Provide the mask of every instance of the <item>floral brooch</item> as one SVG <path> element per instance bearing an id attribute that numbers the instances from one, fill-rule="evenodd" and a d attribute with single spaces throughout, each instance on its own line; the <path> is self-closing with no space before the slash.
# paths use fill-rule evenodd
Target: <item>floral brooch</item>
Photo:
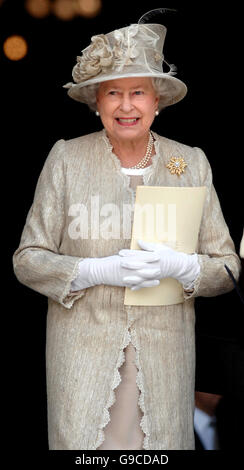
<path id="1" fill-rule="evenodd" d="M 171 157 L 171 158 L 167 165 L 166 166 L 170 171 L 171 174 L 177 174 L 179 177 L 185 170 L 185 168 L 187 165 L 183 158 L 184 157 Z"/>

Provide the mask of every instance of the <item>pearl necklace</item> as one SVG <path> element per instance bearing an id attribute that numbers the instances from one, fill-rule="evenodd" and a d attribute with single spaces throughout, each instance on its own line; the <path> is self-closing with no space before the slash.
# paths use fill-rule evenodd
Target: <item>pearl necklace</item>
<path id="1" fill-rule="evenodd" d="M 138 169 L 145 168 L 151 157 L 152 153 L 154 140 L 151 132 L 149 132 L 149 138 L 147 147 L 145 156 L 134 166 L 132 167 L 129 168 L 131 169 Z"/>

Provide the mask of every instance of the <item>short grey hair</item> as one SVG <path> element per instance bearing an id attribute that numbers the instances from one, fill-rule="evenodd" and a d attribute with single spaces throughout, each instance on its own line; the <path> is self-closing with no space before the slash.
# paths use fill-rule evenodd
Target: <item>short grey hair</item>
<path id="1" fill-rule="evenodd" d="M 152 80 L 152 84 L 154 88 L 156 93 L 159 97 L 158 110 L 160 111 L 165 108 L 165 97 L 167 97 L 167 102 L 170 97 L 169 88 L 169 81 L 167 84 L 167 81 L 165 79 L 157 77 L 152 77 L 151 80 Z"/>
<path id="2" fill-rule="evenodd" d="M 170 94 L 169 91 L 169 83 L 166 83 L 166 80 L 163 79 L 158 77 L 151 77 L 153 87 L 154 87 L 156 94 L 160 97 L 159 102 L 158 108 L 160 112 L 165 106 L 164 103 L 164 96 L 168 98 Z M 100 83 L 96 83 L 94 84 L 88 85 L 85 87 L 85 93 L 83 93 L 84 101 L 89 107 L 92 111 L 96 111 L 97 106 L 96 102 L 96 98 Z"/>

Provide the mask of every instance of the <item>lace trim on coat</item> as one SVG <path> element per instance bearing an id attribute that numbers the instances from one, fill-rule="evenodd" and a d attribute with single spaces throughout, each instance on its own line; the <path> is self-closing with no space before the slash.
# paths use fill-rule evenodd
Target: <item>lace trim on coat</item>
<path id="1" fill-rule="evenodd" d="M 86 291 L 86 289 L 78 290 L 80 291 L 71 292 L 71 282 L 76 279 L 79 273 L 79 264 L 82 259 L 81 257 L 75 264 L 73 271 L 69 277 L 68 279 L 61 298 L 60 301 L 61 305 L 69 309 L 73 306 L 73 303 L 84 295 Z"/>
<path id="2" fill-rule="evenodd" d="M 150 436 L 148 422 L 148 418 L 146 412 L 144 400 L 145 394 L 144 386 L 143 381 L 143 377 L 142 370 L 140 364 L 140 359 L 139 354 L 140 348 L 138 344 L 136 333 L 134 330 L 131 330 L 131 341 L 136 351 L 136 358 L 135 360 L 138 371 L 136 378 L 136 382 L 140 391 L 140 394 L 139 398 L 138 403 L 143 413 L 143 414 L 142 418 L 140 422 L 140 426 L 145 436 L 144 439 L 143 445 L 143 449 L 147 449 L 146 450 L 150 449 L 149 444 L 149 438 Z"/>
<path id="3" fill-rule="evenodd" d="M 128 328 L 127 329 L 123 343 L 120 349 L 119 356 L 115 367 L 113 380 L 109 397 L 105 408 L 104 409 L 101 425 L 99 427 L 98 437 L 95 446 L 93 450 L 98 449 L 105 439 L 105 435 L 103 430 L 109 422 L 111 418 L 110 417 L 109 408 L 115 403 L 116 399 L 114 390 L 117 388 L 121 381 L 121 377 L 119 369 L 125 361 L 125 355 L 124 350 L 128 345 L 131 342 L 135 348 L 136 352 L 136 357 L 135 362 L 138 370 L 136 378 L 136 382 L 140 392 L 138 403 L 143 413 L 142 418 L 140 422 L 140 426 L 145 436 L 143 444 L 143 449 L 149 449 L 149 441 L 148 420 L 145 407 L 144 400 L 145 393 L 143 383 L 142 372 L 140 364 L 139 353 L 140 348 L 139 348 L 135 331 L 131 330 L 131 335 Z"/>
<path id="4" fill-rule="evenodd" d="M 124 174 L 121 170 L 121 164 L 119 159 L 113 151 L 113 147 L 110 142 L 107 136 L 105 128 L 101 132 L 102 139 L 104 142 L 117 171 L 123 179 L 124 184 L 124 188 L 130 192 L 133 198 L 135 198 L 135 191 L 130 188 L 130 176 Z M 157 139 L 157 133 L 151 131 L 154 138 L 154 142 L 155 154 L 152 158 L 152 162 L 147 173 L 143 175 L 144 184 L 148 184 L 149 181 L 155 173 L 158 162 L 160 155 L 159 143 Z"/>
<path id="5" fill-rule="evenodd" d="M 196 297 L 196 295 L 200 285 L 202 277 L 202 272 L 203 268 L 202 264 L 203 264 L 201 257 L 201 256 L 198 255 L 198 260 L 200 267 L 200 271 L 197 276 L 193 283 L 192 287 L 190 288 L 188 292 L 187 289 L 183 289 L 183 295 L 185 302 L 193 297 Z"/>
<path id="6" fill-rule="evenodd" d="M 124 349 L 127 347 L 131 340 L 131 336 L 127 328 L 125 335 L 123 343 L 121 346 L 116 366 L 115 365 L 114 374 L 110 394 L 106 405 L 103 412 L 102 421 L 99 427 L 98 437 L 95 446 L 93 450 L 98 449 L 100 445 L 105 441 L 105 435 L 103 429 L 109 422 L 111 418 L 110 417 L 109 408 L 115 403 L 116 399 L 114 390 L 117 388 L 121 381 L 121 377 L 119 369 L 125 361 L 125 356 Z"/>

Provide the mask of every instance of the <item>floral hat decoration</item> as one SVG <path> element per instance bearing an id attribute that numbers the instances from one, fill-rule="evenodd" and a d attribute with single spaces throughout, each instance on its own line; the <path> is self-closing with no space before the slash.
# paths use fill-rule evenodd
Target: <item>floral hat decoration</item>
<path id="1" fill-rule="evenodd" d="M 185 84 L 174 76 L 176 73 L 176 67 L 167 63 L 164 58 L 163 53 L 163 47 L 167 30 L 165 26 L 160 24 L 144 23 L 150 16 L 151 12 L 166 10 L 164 9 L 151 10 L 141 17 L 138 23 L 104 34 L 92 36 L 91 40 L 91 44 L 82 51 L 82 55 L 77 57 L 77 62 L 72 71 L 72 76 L 75 83 L 71 82 L 67 83 L 63 87 L 68 89 L 68 95 L 75 100 L 89 105 L 89 98 L 86 89 L 87 86 L 97 83 L 120 78 L 133 77 L 152 77 L 161 78 L 164 85 L 162 88 L 162 96 L 160 96 L 159 109 L 176 103 L 183 99 L 187 92 L 187 88 Z M 169 68 L 168 72 L 163 72 L 163 63 L 165 62 Z"/>

